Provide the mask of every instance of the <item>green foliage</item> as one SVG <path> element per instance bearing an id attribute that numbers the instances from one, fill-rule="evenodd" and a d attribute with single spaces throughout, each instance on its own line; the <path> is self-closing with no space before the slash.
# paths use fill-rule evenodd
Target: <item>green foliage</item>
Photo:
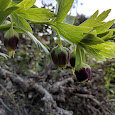
<path id="1" fill-rule="evenodd" d="M 80 26 L 84 26 L 93 27 L 99 26 L 104 23 L 106 22 L 102 22 L 108 15 L 110 13 L 111 9 L 108 10 L 103 12 L 98 16 L 98 11 L 99 13 L 98 9 L 91 17 L 81 24 L 80 25 Z"/>
<path id="2" fill-rule="evenodd" d="M 11 7 L 10 7 L 3 11 L 0 11 L 0 24 L 2 24 L 4 20 L 5 20 L 7 16 L 17 9 L 19 8 L 17 6 L 13 6 Z"/>
<path id="3" fill-rule="evenodd" d="M 81 41 L 81 43 L 84 43 L 88 45 L 94 45 L 99 44 L 104 42 L 104 40 L 96 36 L 98 35 L 95 35 L 96 33 L 95 34 L 96 30 L 95 30 L 91 32 L 86 35 Z"/>
<path id="4" fill-rule="evenodd" d="M 97 34 L 105 32 L 106 30 L 112 26 L 115 20 L 111 20 L 113 21 L 108 21 L 108 22 L 103 24 L 99 26 L 94 27 L 94 30 L 98 31 L 97 32 Z"/>
<path id="5" fill-rule="evenodd" d="M 46 47 L 46 45 L 43 45 L 34 35 L 29 32 L 26 32 L 25 30 L 25 32 L 34 42 L 37 49 L 38 49 L 39 44 L 44 50 L 48 55 L 49 53 L 49 52 Z"/>
<path id="6" fill-rule="evenodd" d="M 74 0 L 57 0 L 57 17 L 55 21 L 58 22 L 62 22 L 65 18 L 72 5 Z"/>
<path id="7" fill-rule="evenodd" d="M 72 5 L 74 0 L 57 0 L 57 10 L 56 15 L 48 9 L 40 8 L 32 8 L 36 0 L 13 0 L 13 2 L 11 0 L 7 0 L 7 3 L 2 0 L 0 2 L 0 25 L 0 31 L 8 30 L 11 25 L 12 24 L 2 24 L 9 14 L 12 19 L 14 27 L 15 25 L 15 30 L 19 32 L 26 33 L 34 42 L 36 47 L 38 47 L 38 43 L 49 55 L 49 51 L 47 50 L 47 46 L 44 45 L 39 41 L 31 34 L 32 30 L 30 26 L 30 22 L 32 24 L 46 24 L 49 26 L 53 27 L 57 32 L 59 34 L 58 37 L 61 35 L 63 37 L 71 43 L 76 44 L 80 44 L 88 53 L 96 58 L 100 59 L 105 60 L 105 58 L 114 58 L 115 56 L 113 49 L 114 45 L 114 43 L 110 42 L 105 42 L 115 37 L 114 32 L 115 34 L 115 29 L 109 29 L 114 22 L 115 20 L 104 22 L 104 19 L 107 17 L 111 10 L 110 9 L 106 11 L 102 12 L 98 17 L 98 10 L 88 19 L 84 22 L 78 26 L 70 25 L 73 24 L 74 20 L 75 17 L 69 16 L 67 16 L 67 14 L 70 9 Z M 67 23 L 65 23 L 61 22 L 63 21 Z M 14 5 L 13 3 L 14 1 L 15 3 Z"/>
<path id="8" fill-rule="evenodd" d="M 74 16 L 67 15 L 63 22 L 73 25 L 74 22 L 76 17 Z"/>
<path id="9" fill-rule="evenodd" d="M 115 58 L 115 52 L 114 54 L 115 50 L 115 43 L 110 42 L 106 42 L 104 43 L 95 45 L 91 45 L 81 44 L 82 48 L 83 46 L 84 48 L 89 54 L 98 59 L 105 60 L 105 58 L 110 58 L 108 59 Z"/>
<path id="10" fill-rule="evenodd" d="M 39 8 L 30 8 L 30 9 L 18 11 L 16 13 L 21 17 L 31 21 L 40 22 L 46 22 L 51 20 L 49 19 L 54 19 L 55 17 L 54 13 L 52 11 L 51 13 L 49 9 Z"/>
<path id="11" fill-rule="evenodd" d="M 31 28 L 28 22 L 23 18 L 19 16 L 18 15 L 16 12 L 13 12 L 11 15 L 12 18 L 16 25 L 22 29 L 26 31 L 32 32 Z"/>
<path id="12" fill-rule="evenodd" d="M 7 59 L 8 57 L 9 56 L 3 53 L 0 53 L 0 59 L 1 57 L 1 56 Z"/>
<path id="13" fill-rule="evenodd" d="M 8 30 L 11 26 L 11 24 L 3 24 L 1 25 L 0 26 L 0 31 L 4 31 Z"/>
<path id="14" fill-rule="evenodd" d="M 112 64 L 111 67 L 107 67 L 105 70 L 105 71 L 107 75 L 107 77 L 105 77 L 106 82 L 105 87 L 107 91 L 110 91 L 108 92 L 109 98 L 115 98 L 115 84 L 114 86 L 115 78 L 115 64 Z"/>
<path id="15" fill-rule="evenodd" d="M 11 0 L 0 0 L 0 11 L 3 11 L 8 7 L 11 2 Z"/>
<path id="16" fill-rule="evenodd" d="M 75 64 L 75 66 L 77 66 L 81 64 L 82 62 L 85 63 L 85 57 L 83 48 L 81 46 L 77 45 L 76 52 L 76 60 L 77 60 Z"/>
<path id="17" fill-rule="evenodd" d="M 22 2 L 24 0 L 13 0 L 13 2 L 18 3 Z"/>
<path id="18" fill-rule="evenodd" d="M 36 0 L 24 0 L 17 5 L 19 8 L 18 10 L 27 9 L 33 6 Z"/>
<path id="19" fill-rule="evenodd" d="M 15 6 L 19 7 L 16 11 L 11 14 L 11 16 L 16 25 L 22 29 L 26 31 L 32 32 L 31 28 L 29 24 L 24 18 L 19 15 L 18 16 L 18 11 L 20 11 L 24 12 L 21 10 L 26 9 L 27 9 L 33 6 L 36 0 L 24 0 Z"/>
<path id="20" fill-rule="evenodd" d="M 90 27 L 84 27 L 74 26 L 69 24 L 63 23 L 54 23 L 54 25 L 58 30 L 59 32 L 63 37 L 71 42 L 75 43 L 75 44 L 82 40 L 83 38 L 83 33 L 87 33 L 91 31 L 93 29 Z"/>

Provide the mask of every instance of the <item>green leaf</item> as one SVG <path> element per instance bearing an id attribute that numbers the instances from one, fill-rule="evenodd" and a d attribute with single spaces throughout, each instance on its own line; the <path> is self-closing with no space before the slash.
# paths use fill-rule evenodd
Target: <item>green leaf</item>
<path id="1" fill-rule="evenodd" d="M 10 5 L 11 1 L 12 0 L 0 0 L 0 11 L 3 11 Z"/>
<path id="2" fill-rule="evenodd" d="M 49 9 L 41 8 L 30 8 L 30 9 L 18 11 L 16 11 L 17 15 L 31 21 L 42 22 L 46 22 L 44 21 L 48 22 L 46 21 L 52 21 L 49 19 L 54 19 L 55 17 L 55 15 L 52 11 L 51 13 Z"/>
<path id="3" fill-rule="evenodd" d="M 26 35 L 26 33 L 22 30 L 19 28 L 15 28 L 14 26 L 14 30 L 19 33 L 22 33 Z"/>
<path id="4" fill-rule="evenodd" d="M 50 54 L 46 47 L 46 46 L 43 45 L 32 33 L 25 31 L 24 31 L 33 41 L 35 44 L 35 45 L 37 49 L 39 45 L 42 47 L 47 54 Z"/>
<path id="5" fill-rule="evenodd" d="M 84 43 L 88 45 L 94 45 L 99 44 L 104 42 L 104 40 L 96 36 L 94 32 L 94 35 L 93 33 L 88 33 L 81 41 L 81 43 Z M 94 30 L 95 33 L 97 31 Z"/>
<path id="6" fill-rule="evenodd" d="M 114 47 L 115 49 L 115 43 L 111 42 L 106 42 L 104 43 L 95 45 L 91 45 L 81 44 L 82 48 L 83 46 L 84 48 L 89 54 L 98 59 L 105 60 L 105 58 L 110 58 L 108 59 L 115 58 Z"/>
<path id="7" fill-rule="evenodd" d="M 73 25 L 76 17 L 74 16 L 67 15 L 63 22 Z"/>
<path id="8" fill-rule="evenodd" d="M 65 18 L 68 12 L 72 6 L 74 0 L 58 0 L 57 3 L 57 8 L 58 6 L 57 10 L 58 9 L 57 13 L 57 17 L 55 21 L 60 22 L 62 22 Z"/>
<path id="9" fill-rule="evenodd" d="M 22 2 L 24 0 L 13 0 L 13 2 L 18 3 Z"/>
<path id="10" fill-rule="evenodd" d="M 93 29 L 90 27 L 88 27 L 76 26 L 64 23 L 55 23 L 53 27 L 57 29 L 58 29 L 58 30 L 60 34 L 61 35 L 66 39 L 70 41 L 71 42 L 75 43 L 75 44 L 83 39 L 84 35 L 83 37 L 83 33 L 87 33 L 91 31 Z"/>
<path id="11" fill-rule="evenodd" d="M 2 24 L 4 20 L 5 20 L 7 16 L 11 14 L 11 13 L 17 9 L 19 8 L 16 6 L 12 6 L 14 7 L 10 7 L 3 11 L 0 11 L 0 24 Z"/>
<path id="12" fill-rule="evenodd" d="M 102 12 L 94 21 L 95 24 L 97 24 L 101 22 L 107 17 L 111 10 L 110 8 L 109 10 L 105 11 Z"/>
<path id="13" fill-rule="evenodd" d="M 110 40 L 112 38 L 113 34 L 113 32 L 109 31 L 108 34 L 101 38 L 102 39 L 105 41 Z"/>
<path id="14" fill-rule="evenodd" d="M 1 56 L 7 59 L 9 56 L 3 53 L 0 53 L 0 57 Z"/>
<path id="15" fill-rule="evenodd" d="M 18 15 L 16 12 L 13 12 L 11 15 L 12 18 L 16 25 L 17 26 L 26 31 L 32 32 L 32 30 L 28 22 L 23 18 L 19 16 Z"/>
<path id="16" fill-rule="evenodd" d="M 24 0 L 17 5 L 19 8 L 18 10 L 27 9 L 33 6 L 36 1 L 37 0 Z"/>
<path id="17" fill-rule="evenodd" d="M 91 17 L 79 25 L 80 26 L 89 26 L 90 28 L 90 26 L 97 16 L 99 11 L 97 10 Z"/>
<path id="18" fill-rule="evenodd" d="M 98 13 L 98 9 L 91 17 L 81 24 L 79 25 L 81 26 L 85 26 L 92 27 L 101 26 L 101 25 L 105 23 L 103 22 L 102 22 L 108 15 L 110 13 L 111 9 L 108 10 L 103 12 L 97 17 Z"/>
<path id="19" fill-rule="evenodd" d="M 99 50 L 91 47 L 90 45 L 86 45 L 82 44 L 82 46 L 89 54 L 95 58 L 102 60 L 106 60 L 105 59 L 100 53 L 99 55 Z"/>
<path id="20" fill-rule="evenodd" d="M 103 24 L 103 25 L 95 27 L 94 28 L 95 31 L 96 29 L 97 33 L 98 34 L 105 31 L 106 30 L 110 28 L 113 24 L 115 20 L 111 20 L 113 21 L 108 21 L 108 22 Z"/>
<path id="21" fill-rule="evenodd" d="M 113 33 L 115 33 L 115 29 L 109 29 L 105 31 L 98 34 L 96 35 L 105 41 L 109 40 L 113 40 L 111 39 L 115 38 L 115 34 Z"/>
<path id="22" fill-rule="evenodd" d="M 3 24 L 1 25 L 0 26 L 0 31 L 4 31 L 8 30 L 11 26 L 11 24 Z"/>

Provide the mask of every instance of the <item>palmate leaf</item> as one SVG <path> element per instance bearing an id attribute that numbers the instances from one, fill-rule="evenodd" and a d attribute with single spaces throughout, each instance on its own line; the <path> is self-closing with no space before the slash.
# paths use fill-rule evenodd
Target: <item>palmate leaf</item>
<path id="1" fill-rule="evenodd" d="M 81 45 L 89 54 L 98 59 L 105 60 L 105 58 L 110 58 L 108 59 L 115 58 L 115 43 L 113 42 L 106 42 L 104 43 L 95 45 L 91 45 L 81 44 Z"/>
<path id="2" fill-rule="evenodd" d="M 57 17 L 55 21 L 60 22 L 62 22 L 65 18 L 68 12 L 72 6 L 74 0 L 57 0 L 57 9 L 56 7 L 57 10 L 56 15 L 57 13 Z"/>
<path id="3" fill-rule="evenodd" d="M 55 17 L 55 15 L 52 11 L 51 13 L 49 9 L 41 8 L 30 8 L 30 9 L 18 11 L 16 11 L 16 14 L 21 17 L 31 21 L 41 22 L 45 22 L 52 21 L 49 19 L 54 19 Z"/>
<path id="4" fill-rule="evenodd" d="M 94 27 L 94 30 L 98 31 L 97 32 L 97 34 L 103 33 L 104 32 L 112 26 L 115 20 L 111 20 L 113 21 L 108 21 L 108 22 L 103 24 L 99 26 Z"/>
<path id="5" fill-rule="evenodd" d="M 76 17 L 74 16 L 67 15 L 63 22 L 73 25 Z"/>
<path id="6" fill-rule="evenodd" d="M 100 39 L 103 39 L 105 41 L 110 40 L 114 38 L 113 33 L 112 31 L 108 31 L 108 33 Z"/>
<path id="7" fill-rule="evenodd" d="M 93 31 L 97 31 L 96 32 L 97 35 L 95 36 L 89 33 L 85 38 L 83 38 L 82 42 L 88 44 L 86 45 L 91 45 L 101 43 L 101 41 L 100 43 L 101 39 L 105 41 L 109 40 L 115 37 L 113 36 L 112 32 L 113 33 L 109 28 L 111 27 L 115 20 L 110 21 L 106 22 L 103 22 L 103 20 L 107 17 L 111 10 L 109 8 L 109 10 L 102 12 L 98 17 L 98 9 L 91 17 L 81 24 L 78 26 L 82 26 L 93 27 Z"/>
<path id="8" fill-rule="evenodd" d="M 59 31 L 59 34 L 63 36 L 63 37 L 71 42 L 75 43 L 75 44 L 82 40 L 84 36 L 83 37 L 83 33 L 87 33 L 91 31 L 93 29 L 90 27 L 82 27 L 81 25 L 81 27 L 68 24 L 64 23 L 54 23 L 53 26 L 55 28 Z"/>
<path id="9" fill-rule="evenodd" d="M 101 38 L 97 36 L 97 34 L 96 30 L 94 30 L 90 32 L 86 34 L 85 33 L 85 37 L 83 37 L 83 39 L 79 42 L 87 44 L 88 45 L 94 45 L 99 44 L 104 42 L 105 41 Z"/>
<path id="10" fill-rule="evenodd" d="M 92 34 L 89 33 L 79 42 L 84 43 L 88 45 L 94 45 L 99 44 L 104 42 L 104 40 Z"/>
<path id="11" fill-rule="evenodd" d="M 19 8 L 17 6 L 13 6 L 11 7 L 10 7 L 3 11 L 0 11 L 0 24 L 2 24 L 4 20 L 5 20 L 7 16 L 17 9 Z"/>
<path id="12" fill-rule="evenodd" d="M 13 0 L 13 2 L 18 3 L 22 2 L 24 0 Z"/>
<path id="13" fill-rule="evenodd" d="M 29 8 L 33 6 L 36 1 L 37 0 L 24 0 L 18 4 L 16 5 L 20 8 L 18 10 L 28 9 Z"/>
<path id="14" fill-rule="evenodd" d="M 17 26 L 26 31 L 32 32 L 32 30 L 28 22 L 23 18 L 19 16 L 18 15 L 16 12 L 13 12 L 11 15 L 12 18 L 16 25 Z"/>
<path id="15" fill-rule="evenodd" d="M 88 19 L 84 22 L 79 25 L 80 26 L 82 26 L 95 27 L 103 24 L 105 22 L 102 22 L 108 15 L 110 13 L 111 9 L 108 10 L 103 12 L 98 16 L 98 10 Z"/>
<path id="16" fill-rule="evenodd" d="M 98 34 L 96 35 L 99 37 L 104 40 L 104 41 L 111 40 L 114 38 L 115 38 L 115 29 L 113 28 L 114 29 L 109 29 Z"/>
<path id="17" fill-rule="evenodd" d="M 11 24 L 3 24 L 1 25 L 0 26 L 0 31 L 4 31 L 8 30 L 11 26 Z"/>
<path id="18" fill-rule="evenodd" d="M 3 11 L 10 5 L 11 1 L 12 0 L 0 0 L 0 11 Z"/>

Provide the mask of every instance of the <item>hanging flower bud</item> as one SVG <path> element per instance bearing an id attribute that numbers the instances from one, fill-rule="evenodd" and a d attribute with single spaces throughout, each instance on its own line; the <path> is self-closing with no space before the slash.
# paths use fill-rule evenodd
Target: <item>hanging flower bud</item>
<path id="1" fill-rule="evenodd" d="M 80 67 L 80 69 L 75 70 L 75 74 L 77 78 L 78 81 L 80 82 L 84 82 L 90 80 L 91 80 L 91 69 L 89 65 L 85 64 L 81 64 L 78 68 Z"/>
<path id="2" fill-rule="evenodd" d="M 71 67 L 75 68 L 73 67 L 75 67 L 75 63 L 76 53 L 74 50 L 70 55 L 70 63 Z"/>
<path id="3" fill-rule="evenodd" d="M 17 45 L 19 41 L 19 37 L 18 33 L 13 29 L 11 28 L 5 33 L 4 38 L 4 44 L 5 48 L 9 51 L 9 56 L 11 59 L 12 54 L 14 58 L 15 51 L 17 47 Z"/>
<path id="4" fill-rule="evenodd" d="M 65 47 L 61 46 L 58 45 L 57 47 L 53 48 L 53 50 L 51 52 L 51 56 L 54 63 L 56 65 L 59 67 L 63 68 L 66 67 L 67 63 L 68 63 L 70 58 L 70 54 L 69 50 Z"/>

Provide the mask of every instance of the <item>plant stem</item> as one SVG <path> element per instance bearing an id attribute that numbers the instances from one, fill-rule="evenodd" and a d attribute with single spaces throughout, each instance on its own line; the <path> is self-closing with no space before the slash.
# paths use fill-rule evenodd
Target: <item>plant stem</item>
<path id="1" fill-rule="evenodd" d="M 80 65 L 82 62 L 82 58 L 81 49 L 79 45 L 77 45 L 78 51 L 80 58 Z"/>
<path id="2" fill-rule="evenodd" d="M 11 25 L 11 29 L 13 29 L 13 22 L 11 17 L 10 16 Z"/>
<path id="3" fill-rule="evenodd" d="M 58 42 L 60 47 L 61 45 L 62 47 L 61 39 L 58 31 L 56 27 L 52 25 L 51 24 L 52 29 L 53 27 L 57 33 L 58 39 L 59 37 L 59 42 Z"/>
<path id="4" fill-rule="evenodd" d="M 80 46 L 77 44 L 76 50 L 76 54 L 75 67 L 77 67 L 83 63 L 82 61 L 82 57 L 81 50 Z"/>
<path id="5" fill-rule="evenodd" d="M 77 45 L 73 44 L 73 49 L 76 53 L 76 46 Z"/>
<path id="6" fill-rule="evenodd" d="M 61 40 L 58 30 L 57 33 L 59 40 L 59 46 L 62 46 Z"/>

